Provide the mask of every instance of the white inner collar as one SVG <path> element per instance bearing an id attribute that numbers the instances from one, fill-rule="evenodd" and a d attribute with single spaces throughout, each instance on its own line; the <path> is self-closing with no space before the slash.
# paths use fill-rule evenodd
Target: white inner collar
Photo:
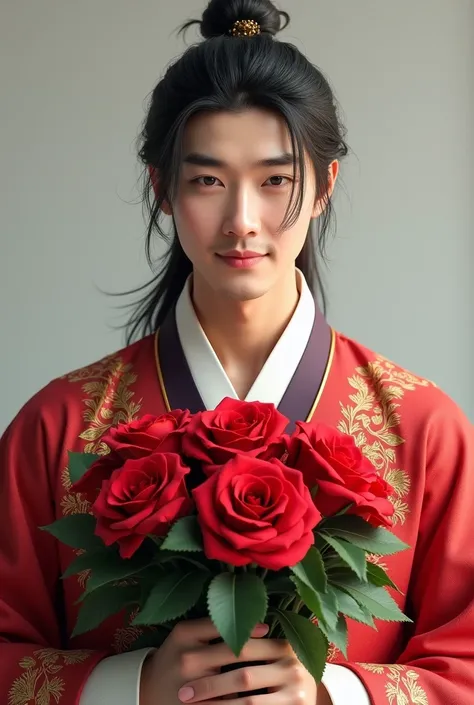
<path id="1" fill-rule="evenodd" d="M 287 326 L 268 358 L 246 397 L 246 401 L 256 401 L 272 403 L 278 406 L 301 360 L 311 333 L 315 316 L 315 302 L 301 270 L 296 270 L 300 295 L 298 303 L 293 315 Z M 179 298 L 176 308 L 176 323 L 181 345 L 197 389 L 206 409 L 214 409 L 224 397 L 239 398 L 197 318 L 191 299 L 190 276 Z"/>

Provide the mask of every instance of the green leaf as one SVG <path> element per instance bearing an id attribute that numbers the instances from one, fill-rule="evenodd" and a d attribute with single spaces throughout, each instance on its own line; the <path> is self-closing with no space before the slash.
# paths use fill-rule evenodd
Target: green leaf
<path id="1" fill-rule="evenodd" d="M 411 622 L 411 620 L 403 614 L 393 599 L 384 588 L 361 582 L 355 578 L 352 580 L 347 580 L 340 584 L 335 582 L 336 586 L 346 592 L 358 602 L 358 604 L 365 608 L 376 618 L 384 621 L 403 622 Z"/>
<path id="2" fill-rule="evenodd" d="M 180 561 L 189 563 L 200 569 L 201 568 L 208 570 L 211 568 L 208 561 L 204 555 L 200 557 L 196 557 L 195 553 L 176 553 L 168 552 L 167 551 L 163 558 L 161 554 L 166 552 L 160 552 L 156 557 L 154 563 L 158 566 L 164 567 L 167 563 L 171 563 L 175 564 Z"/>
<path id="3" fill-rule="evenodd" d="M 196 604 L 200 597 L 206 582 L 210 576 L 209 572 L 186 564 L 179 566 L 162 577 L 152 589 L 143 607 L 133 622 L 134 625 L 157 625 L 183 616 Z"/>
<path id="4" fill-rule="evenodd" d="M 321 532 L 340 538 L 371 553 L 378 555 L 392 555 L 409 548 L 409 546 L 403 542 L 391 532 L 381 527 L 374 527 L 359 517 L 355 516 L 344 516 L 342 517 L 329 519 L 324 521 L 320 528 Z"/>
<path id="5" fill-rule="evenodd" d="M 324 621 L 331 630 L 336 627 L 338 616 L 338 605 L 333 593 L 334 592 L 320 593 L 307 586 L 303 581 L 294 576 L 293 580 L 297 588 L 299 595 L 305 604 L 318 619 L 320 621 Z"/>
<path id="6" fill-rule="evenodd" d="M 87 582 L 86 589 L 80 599 L 81 600 L 87 595 L 99 588 L 109 583 L 113 583 L 137 576 L 137 575 L 151 564 L 151 559 L 149 555 L 137 553 L 128 559 L 123 559 L 116 550 L 111 550 L 106 554 L 91 556 L 91 575 Z"/>
<path id="7" fill-rule="evenodd" d="M 335 615 L 337 615 L 338 609 L 337 601 L 335 595 L 333 591 L 329 591 L 326 593 L 317 593 L 321 604 L 322 610 L 322 617 L 326 624 L 330 626 L 332 625 L 334 621 Z"/>
<path id="8" fill-rule="evenodd" d="M 225 642 L 236 656 L 240 655 L 241 649 L 248 640 L 252 631 L 257 623 L 265 621 L 267 607 L 267 593 L 263 580 L 255 574 L 249 573 L 223 573 L 213 578 L 208 591 L 208 606 L 211 619 Z"/>
<path id="9" fill-rule="evenodd" d="M 122 611 L 126 606 L 138 603 L 140 595 L 140 589 L 137 585 L 133 585 L 120 587 L 108 585 L 86 596 L 81 605 L 74 630 L 72 634 L 73 637 L 83 634 L 96 628 L 106 619 Z"/>
<path id="10" fill-rule="evenodd" d="M 102 456 L 90 453 L 80 453 L 68 451 L 69 461 L 68 467 L 71 484 L 73 484 L 80 480 L 85 473 L 91 466 L 96 461 Z"/>
<path id="11" fill-rule="evenodd" d="M 361 580 L 366 581 L 367 577 L 367 569 L 366 552 L 361 548 L 345 541 L 331 536 L 324 532 L 322 532 L 322 536 L 325 540 L 336 552 L 343 562 L 351 568 Z"/>
<path id="12" fill-rule="evenodd" d="M 335 629 L 327 629 L 325 625 L 321 623 L 319 625 L 320 629 L 326 637 L 329 643 L 333 644 L 336 648 L 340 650 L 347 660 L 348 632 L 347 625 L 345 617 L 343 615 L 339 615 Z"/>
<path id="13" fill-rule="evenodd" d="M 352 619 L 358 622 L 369 626 L 375 628 L 374 621 L 370 612 L 365 608 L 360 605 L 347 593 L 331 585 L 330 589 L 334 594 L 337 601 L 339 612 Z"/>
<path id="14" fill-rule="evenodd" d="M 187 516 L 177 521 L 172 527 L 161 546 L 162 550 L 175 551 L 177 552 L 182 551 L 194 552 L 203 551 L 202 533 L 196 516 Z"/>
<path id="15" fill-rule="evenodd" d="M 304 583 L 313 590 L 319 592 L 326 592 L 327 588 L 327 579 L 325 571 L 323 559 L 317 548 L 311 547 L 303 560 L 291 568 L 292 572 Z"/>
<path id="16" fill-rule="evenodd" d="M 280 624 L 287 639 L 300 661 L 307 670 L 313 677 L 317 683 L 321 682 L 325 667 L 328 649 L 328 644 L 326 639 L 319 627 L 305 617 L 291 612 L 276 609 L 272 611 Z"/>
<path id="17" fill-rule="evenodd" d="M 384 569 L 377 565 L 372 563 L 367 563 L 367 577 L 369 582 L 374 585 L 381 587 L 387 586 L 392 588 L 398 592 L 401 593 L 400 589 L 393 582 L 388 576 Z"/>
<path id="18" fill-rule="evenodd" d="M 75 575 L 83 571 L 91 569 L 95 565 L 99 564 L 100 565 L 103 560 L 107 560 L 107 556 L 112 549 L 104 547 L 102 549 L 98 549 L 94 551 L 89 551 L 78 556 L 72 561 L 62 575 L 62 579 Z"/>
<path id="19" fill-rule="evenodd" d="M 77 514 L 64 517 L 50 525 L 39 528 L 51 534 L 62 543 L 72 548 L 76 549 L 93 550 L 99 548 L 103 548 L 104 544 L 100 538 L 95 535 L 96 519 L 90 514 Z"/>
<path id="20" fill-rule="evenodd" d="M 343 583 L 347 581 L 351 581 L 354 577 L 354 572 L 346 565 L 341 563 L 341 565 L 335 567 L 328 572 L 328 579 L 331 585 L 335 583 Z"/>

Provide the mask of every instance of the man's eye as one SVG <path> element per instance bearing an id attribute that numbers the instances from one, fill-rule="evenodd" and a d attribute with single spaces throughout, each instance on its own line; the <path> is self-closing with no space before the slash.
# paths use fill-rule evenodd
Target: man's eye
<path id="1" fill-rule="evenodd" d="M 197 178 L 193 180 L 194 182 L 204 186 L 213 186 L 217 184 L 218 180 L 216 177 L 208 176 L 203 176 Z"/>
<path id="2" fill-rule="evenodd" d="M 292 181 L 290 178 L 285 176 L 276 175 L 269 178 L 268 181 L 269 182 L 271 186 L 281 186 Z"/>

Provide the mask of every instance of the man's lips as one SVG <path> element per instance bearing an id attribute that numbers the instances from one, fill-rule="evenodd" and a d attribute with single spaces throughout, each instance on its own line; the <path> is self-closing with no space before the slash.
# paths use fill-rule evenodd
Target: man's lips
<path id="1" fill-rule="evenodd" d="M 239 251 L 235 250 L 216 255 L 227 265 L 234 268 L 247 269 L 253 267 L 262 261 L 267 256 L 264 254 L 252 251 Z"/>
<path id="2" fill-rule="evenodd" d="M 266 256 L 263 254 L 258 252 L 250 251 L 246 251 L 233 250 L 219 254 L 219 256 L 224 257 L 239 258 L 246 259 Z"/>

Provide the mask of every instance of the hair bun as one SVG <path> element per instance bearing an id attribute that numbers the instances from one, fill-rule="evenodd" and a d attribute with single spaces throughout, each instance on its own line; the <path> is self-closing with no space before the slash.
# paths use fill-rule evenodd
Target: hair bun
<path id="1" fill-rule="evenodd" d="M 230 34 L 236 22 L 250 20 L 258 24 L 261 32 L 274 36 L 282 29 L 287 26 L 290 20 L 289 15 L 285 12 L 279 11 L 270 0 L 211 0 L 203 14 L 200 23 L 200 32 L 205 39 Z"/>

